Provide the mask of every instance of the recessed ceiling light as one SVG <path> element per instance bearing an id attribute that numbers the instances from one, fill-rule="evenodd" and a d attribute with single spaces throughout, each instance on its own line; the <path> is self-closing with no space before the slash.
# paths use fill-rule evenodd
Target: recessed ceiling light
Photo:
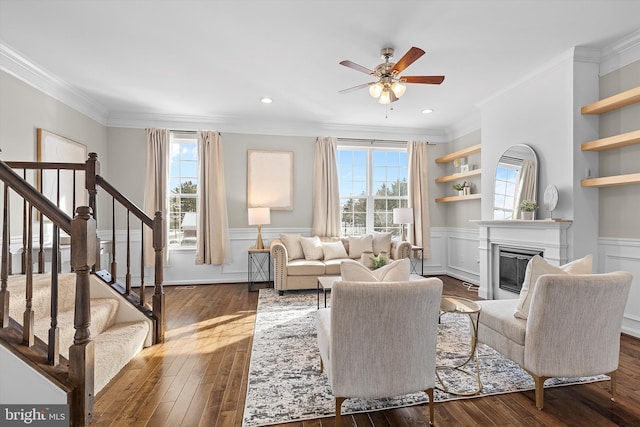
<path id="1" fill-rule="evenodd" d="M 435 110 L 431 109 L 424 109 L 423 111 L 422 109 L 422 114 L 429 114 L 433 112 Z"/>
<path id="2" fill-rule="evenodd" d="M 272 98 L 266 97 L 262 97 L 260 100 L 261 102 L 265 104 L 269 104 L 273 102 Z"/>

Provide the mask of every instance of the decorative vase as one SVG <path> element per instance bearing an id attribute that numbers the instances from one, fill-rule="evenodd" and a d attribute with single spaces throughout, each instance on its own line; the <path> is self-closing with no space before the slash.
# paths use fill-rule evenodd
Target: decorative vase
<path id="1" fill-rule="evenodd" d="M 521 214 L 521 219 L 524 220 L 533 220 L 534 211 L 522 211 Z"/>
<path id="2" fill-rule="evenodd" d="M 464 194 L 464 190 L 458 190 L 458 196 L 463 196 Z"/>
<path id="3" fill-rule="evenodd" d="M 464 187 L 464 190 L 463 188 L 464 195 L 470 195 L 470 187 Z"/>

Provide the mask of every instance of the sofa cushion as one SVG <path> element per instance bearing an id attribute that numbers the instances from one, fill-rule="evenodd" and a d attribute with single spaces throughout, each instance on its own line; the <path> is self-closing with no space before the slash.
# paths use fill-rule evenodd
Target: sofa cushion
<path id="1" fill-rule="evenodd" d="M 296 259 L 298 260 L 293 260 L 288 263 L 287 272 L 288 276 L 311 276 L 316 275 L 316 276 L 325 274 L 325 265 L 323 261 L 316 260 L 312 260 Z"/>
<path id="2" fill-rule="evenodd" d="M 378 255 L 383 252 L 389 255 L 391 251 L 391 247 L 392 233 L 390 232 L 374 232 L 372 236 L 373 238 L 372 243 L 372 247 L 374 255 Z"/>
<path id="3" fill-rule="evenodd" d="M 285 234 L 280 234 L 280 239 L 283 243 L 287 251 L 288 260 L 299 259 L 304 258 L 304 253 L 300 241 L 301 234 Z"/>
<path id="4" fill-rule="evenodd" d="M 479 319 L 479 328 L 488 327 L 511 340 L 519 345 L 524 346 L 526 333 L 526 320 L 515 318 L 513 314 L 514 309 L 517 304 L 518 300 L 514 299 L 509 299 L 505 300 L 476 301 L 482 308 Z"/>
<path id="5" fill-rule="evenodd" d="M 354 261 L 347 258 L 337 258 L 339 259 L 326 260 L 324 261 L 325 267 L 325 275 L 332 275 L 337 276 L 341 275 L 341 263 L 344 261 Z"/>
<path id="6" fill-rule="evenodd" d="M 324 254 L 322 246 L 322 243 L 317 235 L 312 237 L 300 237 L 300 242 L 302 246 L 305 260 L 321 260 L 324 258 Z"/>
<path id="7" fill-rule="evenodd" d="M 539 277 L 545 274 L 592 274 L 592 256 L 588 255 L 583 258 L 558 267 L 550 265 L 545 259 L 538 255 L 536 255 L 528 262 L 520 295 L 514 314 L 515 317 L 521 319 L 527 319 L 532 298 L 536 283 Z"/>
<path id="8" fill-rule="evenodd" d="M 373 251 L 373 236 L 369 234 L 365 235 L 359 236 L 349 236 L 349 257 L 353 259 L 357 259 L 361 257 L 363 251 Z"/>
<path id="9" fill-rule="evenodd" d="M 334 242 L 322 242 L 322 248 L 324 255 L 325 261 L 330 260 L 342 258 L 348 258 L 347 252 L 342 242 L 340 241 L 336 241 Z"/>

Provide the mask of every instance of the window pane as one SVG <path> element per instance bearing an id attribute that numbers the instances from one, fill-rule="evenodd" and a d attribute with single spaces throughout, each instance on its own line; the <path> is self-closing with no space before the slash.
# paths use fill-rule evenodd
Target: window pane
<path id="1" fill-rule="evenodd" d="M 187 246 L 194 246 L 196 235 L 197 185 L 197 143 L 196 138 L 176 138 L 172 137 L 170 145 L 169 184 L 169 232 L 168 241 L 170 247 Z"/>

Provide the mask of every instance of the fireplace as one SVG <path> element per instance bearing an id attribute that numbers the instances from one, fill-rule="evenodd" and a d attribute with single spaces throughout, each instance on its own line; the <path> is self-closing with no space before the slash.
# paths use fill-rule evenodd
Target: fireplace
<path id="1" fill-rule="evenodd" d="M 516 294 L 520 293 L 524 279 L 527 265 L 530 259 L 536 255 L 543 256 L 543 251 L 512 247 L 500 246 L 499 249 L 499 289 L 505 290 Z"/>

